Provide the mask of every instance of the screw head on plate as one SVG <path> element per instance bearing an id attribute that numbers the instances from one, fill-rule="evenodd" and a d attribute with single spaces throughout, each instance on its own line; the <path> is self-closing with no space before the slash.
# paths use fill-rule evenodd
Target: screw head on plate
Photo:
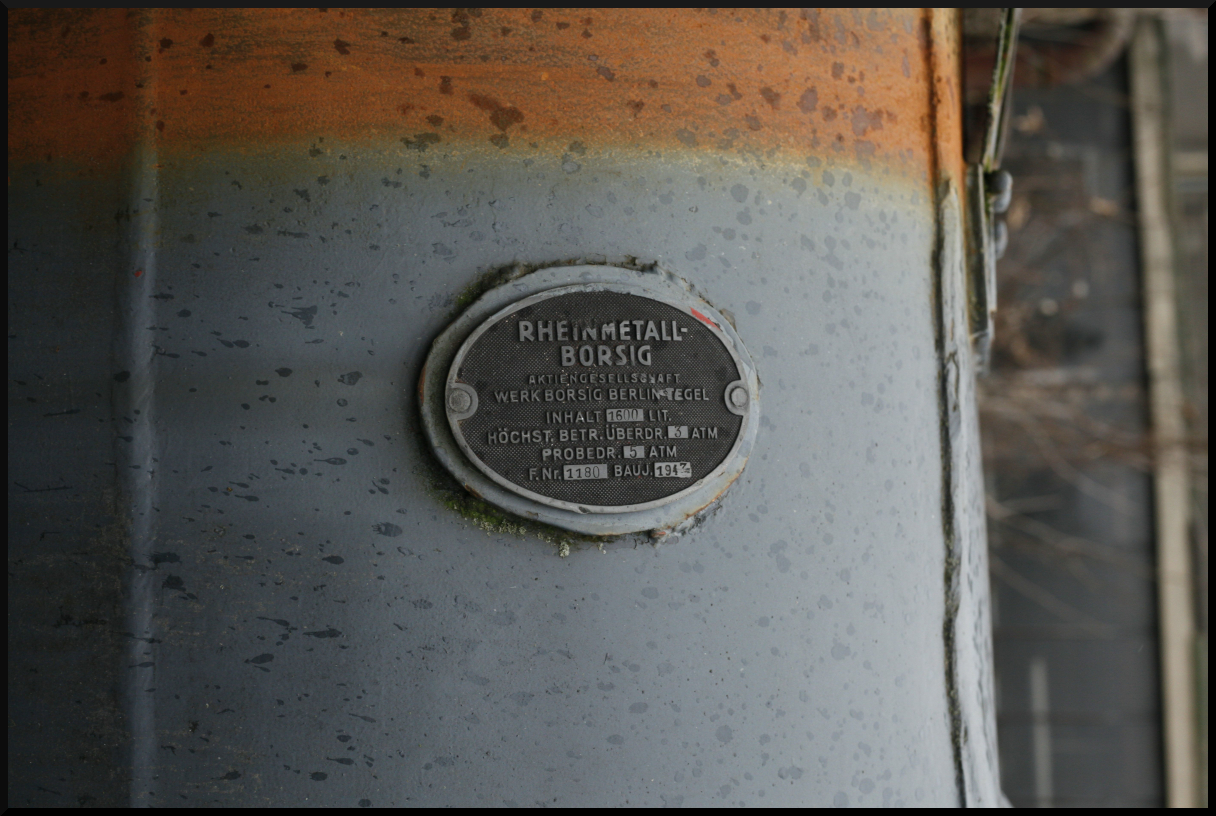
<path id="1" fill-rule="evenodd" d="M 462 413 L 466 411 L 470 408 L 472 403 L 470 395 L 466 391 L 453 389 L 448 396 L 448 406 L 453 412 Z"/>
<path id="2" fill-rule="evenodd" d="M 743 386 L 739 386 L 731 390 L 729 398 L 732 405 L 737 408 L 742 408 L 747 404 L 748 400 L 747 390 Z"/>

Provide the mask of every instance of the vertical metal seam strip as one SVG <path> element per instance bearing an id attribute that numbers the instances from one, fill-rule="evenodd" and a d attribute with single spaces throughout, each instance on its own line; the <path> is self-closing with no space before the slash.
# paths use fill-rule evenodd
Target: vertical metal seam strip
<path id="1" fill-rule="evenodd" d="M 154 499 L 156 487 L 157 443 L 155 429 L 155 350 L 148 330 L 155 320 L 153 293 L 157 269 L 159 183 L 156 135 L 150 110 L 156 106 L 156 70 L 142 59 L 153 50 L 154 34 L 151 13 L 145 12 L 134 19 L 137 46 L 130 58 L 137 61 L 140 91 L 132 114 L 134 134 L 126 177 L 127 187 L 118 258 L 125 267 L 116 270 L 117 318 L 114 343 L 115 371 L 127 373 L 126 379 L 114 388 L 114 409 L 117 479 L 119 487 L 119 516 L 127 526 L 131 564 L 125 588 L 125 618 L 128 646 L 124 654 L 124 704 L 129 736 L 130 806 L 151 805 L 155 752 L 155 715 L 153 690 L 156 676 L 153 623 L 157 573 L 153 570 L 152 553 L 156 525 Z"/>
<path id="2" fill-rule="evenodd" d="M 926 37 L 925 60 L 928 83 L 928 148 L 929 166 L 928 181 L 934 201 L 934 234 L 930 267 L 933 278 L 935 333 L 938 361 L 938 404 L 941 453 L 941 520 L 944 552 L 943 577 L 943 611 L 942 632 L 947 712 L 958 805 L 966 806 L 965 774 L 963 769 L 962 742 L 964 738 L 958 688 L 955 624 L 958 612 L 959 573 L 960 569 L 953 489 L 954 479 L 950 392 L 957 389 L 958 363 L 956 356 L 948 353 L 950 324 L 945 264 L 947 235 L 942 216 L 945 202 L 950 194 L 949 185 L 942 177 L 944 169 L 939 153 L 938 108 L 942 102 L 936 82 L 941 55 L 934 33 L 933 19 L 938 10 L 927 8 L 922 11 Z"/>

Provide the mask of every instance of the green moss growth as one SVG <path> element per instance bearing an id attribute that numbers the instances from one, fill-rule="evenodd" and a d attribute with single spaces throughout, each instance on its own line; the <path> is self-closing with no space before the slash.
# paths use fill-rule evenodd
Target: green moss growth
<path id="1" fill-rule="evenodd" d="M 603 543 L 614 540 L 620 536 L 605 537 L 576 533 L 533 520 L 522 518 L 506 512 L 467 491 L 433 458 L 428 448 L 423 446 L 420 477 L 434 499 L 445 508 L 461 516 L 474 527 L 485 532 L 487 536 L 508 535 L 523 539 L 536 538 L 552 546 L 560 557 L 567 557 L 573 548 L 593 546 L 603 551 Z"/>
<path id="2" fill-rule="evenodd" d="M 461 516 L 476 528 L 485 532 L 487 536 L 500 535 L 511 535 L 518 538 L 537 538 L 555 548 L 560 557 L 567 557 L 573 547 L 590 544 L 602 550 L 604 538 L 576 533 L 539 522 L 514 516 L 467 492 L 452 480 L 447 484 L 431 482 L 432 492 L 445 507 Z"/>

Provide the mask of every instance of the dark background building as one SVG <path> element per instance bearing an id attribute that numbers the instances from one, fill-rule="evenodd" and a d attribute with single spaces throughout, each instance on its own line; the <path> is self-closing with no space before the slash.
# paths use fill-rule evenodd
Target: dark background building
<path id="1" fill-rule="evenodd" d="M 1168 800 L 1162 732 L 1162 674 L 1154 493 L 1156 456 L 1145 343 L 1145 309 L 1132 96 L 1132 72 L 1143 69 L 1129 51 L 1104 42 L 1086 66 L 1061 79 L 1042 67 L 1064 48 L 1089 42 L 1111 18 L 1027 11 L 1018 66 L 1021 75 L 1003 164 L 1016 180 L 1007 219 L 1009 250 L 998 266 L 1000 285 L 992 372 L 980 385 L 993 587 L 999 735 L 1004 793 L 1018 806 L 1162 805 Z M 1206 694 L 1207 568 L 1207 17 L 1183 12 L 1141 20 L 1161 46 L 1168 207 L 1173 229 L 1178 336 L 1192 489 L 1190 527 L 1195 582 L 1198 673 L 1194 687 Z M 1206 701 L 1200 699 L 1195 724 L 1200 730 L 1196 766 L 1206 768 Z M 1135 22 L 1119 21 L 1128 40 Z M 1206 803 L 1206 776 L 1197 797 Z"/>

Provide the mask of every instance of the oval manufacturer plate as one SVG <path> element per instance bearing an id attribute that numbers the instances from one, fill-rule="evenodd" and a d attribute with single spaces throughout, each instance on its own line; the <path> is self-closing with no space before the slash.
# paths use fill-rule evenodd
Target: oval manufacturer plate
<path id="1" fill-rule="evenodd" d="M 645 293 L 636 286 L 602 283 L 559 287 L 525 298 L 500 310 L 481 323 L 461 345 L 448 371 L 443 401 L 449 425 L 460 449 L 481 472 L 508 491 L 548 506 L 583 513 L 628 513 L 671 503 L 720 475 L 741 443 L 754 400 L 745 369 L 731 339 L 714 317 L 692 306 Z"/>

